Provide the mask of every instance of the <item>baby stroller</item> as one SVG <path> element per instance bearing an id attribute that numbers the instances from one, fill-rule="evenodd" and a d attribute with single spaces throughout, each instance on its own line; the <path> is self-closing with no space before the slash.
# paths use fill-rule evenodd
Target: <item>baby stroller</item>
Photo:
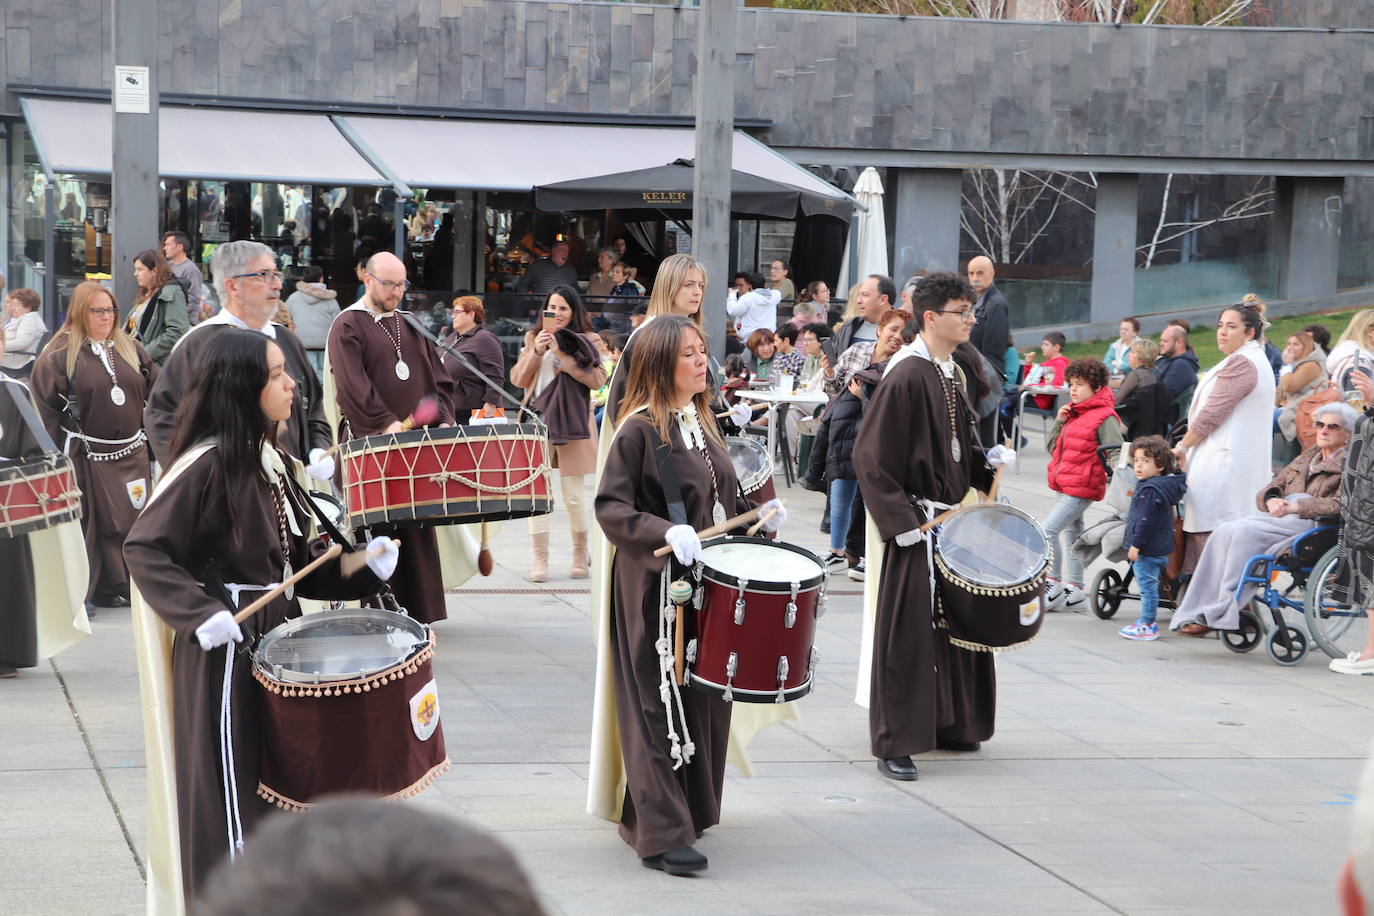
<path id="1" fill-rule="evenodd" d="M 1074 543 L 1073 549 L 1085 568 L 1100 556 L 1112 563 L 1127 562 L 1127 546 L 1124 541 L 1131 500 L 1137 480 L 1129 461 L 1129 442 L 1120 447 L 1124 463 L 1108 468 L 1110 480 L 1104 502 L 1113 511 L 1109 517 L 1089 527 Z M 1139 591 L 1132 591 L 1134 572 L 1129 565 L 1124 574 L 1112 566 L 1099 571 L 1087 592 L 1089 605 L 1094 614 L 1102 619 L 1111 619 L 1125 600 L 1140 601 Z M 1186 578 L 1179 573 L 1182 564 L 1183 542 L 1179 515 L 1176 510 L 1174 549 L 1160 579 L 1160 609 L 1174 610 L 1181 600 L 1186 586 Z M 1114 447 L 1103 446 L 1098 449 L 1100 458 L 1107 464 L 1107 455 Z"/>

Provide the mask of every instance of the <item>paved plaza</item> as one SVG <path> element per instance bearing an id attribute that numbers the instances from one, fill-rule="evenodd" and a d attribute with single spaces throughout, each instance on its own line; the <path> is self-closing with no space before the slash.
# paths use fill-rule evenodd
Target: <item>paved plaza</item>
<path id="1" fill-rule="evenodd" d="M 566 579 L 567 524 L 554 518 L 553 580 L 538 589 L 522 579 L 530 553 L 524 523 L 506 523 L 495 541 L 498 570 L 450 594 L 436 665 L 452 771 L 413 803 L 452 812 L 494 832 L 518 853 L 551 913 L 598 914 L 1234 913 L 1333 913 L 1333 883 L 1344 850 L 1351 800 L 1371 734 L 1374 681 L 1332 675 L 1319 651 L 1295 668 L 1279 668 L 1262 652 L 1236 656 L 1214 639 L 1163 638 L 1156 643 L 1129 643 L 1115 634 L 1134 609 L 1128 604 L 1112 622 L 1073 612 L 1051 615 L 1032 646 L 1000 656 L 997 736 L 974 754 L 933 753 L 918 759 L 920 781 L 900 784 L 881 777 L 868 751 L 867 712 L 853 704 L 860 622 L 860 585 L 838 578 L 817 638 L 823 655 L 817 690 L 800 703 L 801 719 L 762 733 L 752 748 L 757 776 L 728 776 L 722 822 L 699 843 L 711 866 L 700 878 L 683 879 L 644 869 L 609 824 L 584 813 L 593 659 L 588 584 Z M 0 687 L 0 912 L 12 914 L 132 914 L 142 912 L 147 787 L 129 611 L 111 609 L 94 620 L 94 637 Z M 1037 516 L 1049 507 L 1042 450 L 1033 444 L 1020 474 L 1009 477 L 1003 491 Z M 779 486 L 792 505 L 786 539 L 819 550 L 820 495 Z"/>

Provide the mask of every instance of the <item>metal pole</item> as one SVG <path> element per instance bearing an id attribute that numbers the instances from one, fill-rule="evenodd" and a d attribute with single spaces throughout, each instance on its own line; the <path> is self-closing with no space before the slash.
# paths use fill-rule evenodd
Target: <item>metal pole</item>
<path id="1" fill-rule="evenodd" d="M 112 78 L 113 127 L 112 174 L 112 245 L 111 270 L 117 303 L 122 308 L 130 308 L 136 292 L 131 266 L 138 252 L 147 248 L 159 248 L 159 141 L 158 26 L 157 5 L 141 0 L 111 0 L 112 58 L 116 68 Z"/>
<path id="2" fill-rule="evenodd" d="M 55 226 L 56 218 L 56 188 L 53 180 L 49 178 L 45 185 L 44 194 L 44 265 L 42 309 L 47 327 L 57 329 L 60 306 L 57 295 Z"/>
<path id="3" fill-rule="evenodd" d="M 731 181 L 734 102 L 733 74 L 735 57 L 735 0 L 702 0 L 698 13 L 695 113 L 695 152 L 692 249 L 694 256 L 706 266 L 709 282 L 703 305 L 705 326 L 711 341 L 712 353 L 719 362 L 725 359 L 726 320 L 725 305 L 728 281 Z"/>

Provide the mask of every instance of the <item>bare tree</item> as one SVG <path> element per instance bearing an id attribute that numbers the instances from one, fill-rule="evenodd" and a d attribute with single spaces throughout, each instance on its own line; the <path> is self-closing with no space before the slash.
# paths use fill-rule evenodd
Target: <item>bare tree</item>
<path id="1" fill-rule="evenodd" d="M 1036 242 L 1046 234 L 1063 204 L 1094 212 L 1093 204 L 1088 201 L 1087 191 L 1097 186 L 1093 173 L 1046 172 L 1015 169 L 969 169 L 965 173 L 961 226 L 975 246 L 999 263 L 1021 263 L 1031 252 Z"/>
<path id="2" fill-rule="evenodd" d="M 1160 214 L 1150 241 L 1137 247 L 1141 268 L 1151 268 L 1157 255 L 1176 252 L 1179 249 L 1163 247 L 1188 235 L 1218 224 L 1262 217 L 1272 214 L 1273 198 L 1273 188 L 1267 184 L 1266 178 L 1257 179 L 1247 192 L 1239 198 L 1229 203 L 1216 214 L 1203 218 L 1168 221 L 1174 175 L 1170 173 L 1166 177 L 1161 195 Z"/>

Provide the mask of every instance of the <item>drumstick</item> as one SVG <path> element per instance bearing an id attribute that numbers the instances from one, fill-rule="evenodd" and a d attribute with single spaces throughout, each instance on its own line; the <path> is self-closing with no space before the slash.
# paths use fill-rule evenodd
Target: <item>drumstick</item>
<path id="1" fill-rule="evenodd" d="M 751 411 L 757 411 L 757 410 L 768 407 L 768 402 L 764 401 L 755 403 L 751 407 Z M 716 418 L 720 419 L 729 417 L 731 415 L 731 411 L 726 411 L 715 414 Z"/>
<path id="2" fill-rule="evenodd" d="M 327 562 L 339 556 L 342 551 L 342 545 L 334 544 L 323 554 L 288 578 L 283 582 L 260 597 L 234 615 L 234 623 L 241 623 L 247 620 L 297 582 L 302 579 Z"/>
<path id="3" fill-rule="evenodd" d="M 714 525 L 697 532 L 699 539 L 703 540 L 723 533 L 729 530 L 755 521 L 763 511 L 760 507 L 730 518 L 718 525 Z M 672 545 L 666 545 L 654 551 L 653 556 L 662 557 L 672 552 Z"/>
<path id="4" fill-rule="evenodd" d="M 421 399 L 412 413 L 401 424 L 403 432 L 408 431 L 418 426 L 426 426 L 439 417 L 438 400 L 436 396 L 430 395 Z M 328 455 L 333 456 L 341 447 L 343 443 L 339 442 L 327 450 Z"/>
<path id="5" fill-rule="evenodd" d="M 488 522 L 481 522 L 481 544 L 477 562 L 479 574 L 485 577 L 492 573 L 494 562 L 492 554 L 489 548 Z"/>
<path id="6" fill-rule="evenodd" d="M 995 473 L 993 482 L 988 493 L 987 502 L 992 503 L 996 502 L 1002 478 L 1006 463 L 999 465 Z M 1007 448 L 1011 448 L 1011 439 L 1006 439 L 1003 444 Z"/>
<path id="7" fill-rule="evenodd" d="M 774 517 L 777 513 L 779 507 L 772 507 L 762 514 L 756 522 L 746 530 L 746 536 L 754 536 L 761 527 Z"/>
<path id="8" fill-rule="evenodd" d="M 920 531 L 926 532 L 939 525 L 962 509 L 962 506 L 953 506 L 920 526 Z"/>

